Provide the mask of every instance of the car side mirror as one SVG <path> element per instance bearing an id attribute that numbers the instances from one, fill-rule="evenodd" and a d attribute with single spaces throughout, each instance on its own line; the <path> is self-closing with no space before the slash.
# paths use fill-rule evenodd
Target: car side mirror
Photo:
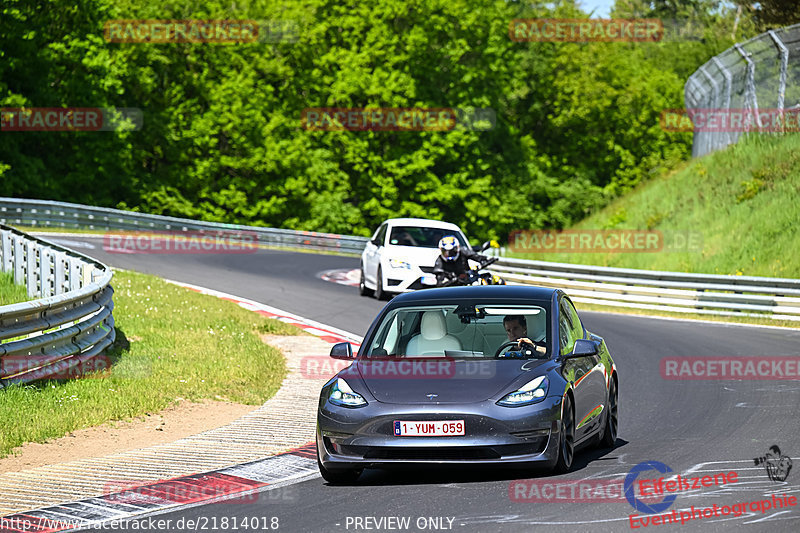
<path id="1" fill-rule="evenodd" d="M 352 346 L 349 342 L 341 342 L 343 343 L 338 343 L 332 346 L 330 353 L 330 357 L 337 359 L 345 359 L 343 360 L 353 359 L 354 356 Z"/>
<path id="2" fill-rule="evenodd" d="M 490 241 L 486 241 L 481 245 L 477 245 L 473 247 L 474 251 L 479 253 L 486 250 L 491 247 L 491 243 Z"/>
<path id="3" fill-rule="evenodd" d="M 563 357 L 564 359 L 584 357 L 596 355 L 599 353 L 599 342 L 585 339 L 577 339 L 572 352 Z"/>

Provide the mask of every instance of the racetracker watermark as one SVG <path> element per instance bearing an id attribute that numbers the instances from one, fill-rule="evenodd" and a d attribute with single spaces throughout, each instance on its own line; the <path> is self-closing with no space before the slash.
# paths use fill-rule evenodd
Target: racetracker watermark
<path id="1" fill-rule="evenodd" d="M 704 356 L 702 357 L 663 357 L 660 362 L 660 369 L 661 377 L 666 380 L 800 380 L 800 357 L 792 356 L 750 356 L 724 357 Z"/>
<path id="2" fill-rule="evenodd" d="M 776 132 L 793 133 L 800 132 L 800 107 L 789 109 L 760 109 L 756 110 L 736 108 L 706 108 L 684 109 L 668 109 L 661 111 L 660 124 L 662 129 L 669 132 Z"/>
<path id="3" fill-rule="evenodd" d="M 180 503 L 188 503 L 212 500 L 222 503 L 239 504 L 292 502 L 297 500 L 297 494 L 293 491 L 277 489 L 263 493 L 249 491 L 247 486 L 222 474 L 213 474 L 209 480 L 185 478 L 174 480 L 161 480 L 144 483 L 140 480 L 120 481 L 112 481 L 105 484 L 103 499 L 110 502 L 135 505 L 139 504 Z M 258 483 L 251 485 L 250 490 L 256 489 L 264 485 Z"/>
<path id="4" fill-rule="evenodd" d="M 106 371 L 111 368 L 112 363 L 109 357 L 104 354 L 98 354 L 90 358 L 83 359 L 73 356 L 55 360 L 53 356 L 39 355 L 6 355 L 0 358 L 0 377 L 6 379 L 33 373 L 41 374 L 45 379 L 62 380 L 84 378 L 95 378 L 106 377 Z"/>
<path id="5" fill-rule="evenodd" d="M 143 123 L 142 111 L 137 108 L 29 108 L 0 108 L 0 132 L 42 131 L 120 131 L 141 130 Z"/>
<path id="6" fill-rule="evenodd" d="M 357 376 L 367 379 L 421 380 L 428 379 L 484 379 L 495 376 L 495 366 L 491 360 L 482 361 L 474 360 L 459 360 L 452 358 L 411 358 L 371 357 L 358 360 L 336 360 L 326 356 L 309 356 L 301 359 L 300 371 L 303 378 L 310 379 L 328 379 L 340 371 L 342 377 Z"/>
<path id="7" fill-rule="evenodd" d="M 508 489 L 509 500 L 516 502 L 585 502 L 608 501 L 625 501 L 624 490 L 624 478 L 614 479 L 553 480 L 542 479 L 515 480 L 510 483 Z"/>
<path id="8" fill-rule="evenodd" d="M 702 234 L 694 231 L 671 231 L 624 229 L 600 230 L 589 229 L 577 230 L 513 230 L 509 236 L 509 249 L 515 253 L 644 253 L 667 252 L 698 252 L 702 250 Z"/>
<path id="9" fill-rule="evenodd" d="M 104 26 L 104 37 L 107 42 L 118 43 L 263 43 L 296 42 L 299 32 L 299 25 L 293 20 L 270 20 L 264 21 L 248 20 L 185 20 L 163 19 L 126 19 L 124 20 L 108 20 Z"/>
<path id="10" fill-rule="evenodd" d="M 513 19 L 509 25 L 509 36 L 512 41 L 521 42 L 589 42 L 593 41 L 606 42 L 657 42 L 661 40 L 664 34 L 664 28 L 660 19 Z"/>
<path id="11" fill-rule="evenodd" d="M 491 108 L 451 108 L 305 108 L 301 116 L 301 126 L 305 129 L 316 131 L 437 131 L 472 130 L 483 131 L 494 129 L 496 122 L 495 111 Z"/>
<path id="12" fill-rule="evenodd" d="M 212 232 L 190 231 L 182 231 L 172 232 L 165 231 L 161 232 L 129 233 L 115 233 L 105 234 L 103 240 L 103 250 L 110 253 L 143 254 L 238 254 L 255 253 L 258 249 L 258 237 L 256 233 L 244 231 L 216 231 Z"/>

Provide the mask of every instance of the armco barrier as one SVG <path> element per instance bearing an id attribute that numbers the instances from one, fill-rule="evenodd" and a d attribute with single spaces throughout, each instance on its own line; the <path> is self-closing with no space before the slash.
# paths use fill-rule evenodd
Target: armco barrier
<path id="1" fill-rule="evenodd" d="M 724 316 L 752 316 L 795 321 L 800 320 L 800 280 L 775 278 L 666 272 L 582 265 L 504 258 L 493 265 L 493 270 L 511 283 L 564 288 L 575 301 L 609 306 Z"/>
<path id="2" fill-rule="evenodd" d="M 696 274 L 614 268 L 503 258 L 492 266 L 492 270 L 513 284 L 527 284 L 565 288 L 575 301 L 617 307 L 725 316 L 756 316 L 786 320 L 800 320 L 800 280 L 757 277 Z M 0 198 L 0 222 L 52 228 L 127 229 L 183 231 L 244 231 L 258 233 L 260 242 L 274 246 L 335 251 L 350 255 L 361 255 L 367 239 L 362 237 L 213 223 L 56 202 Z"/>
<path id="3" fill-rule="evenodd" d="M 115 340 L 111 279 L 113 274 L 107 266 L 79 253 L 0 224 L 0 271 L 13 272 L 15 283 L 27 286 L 28 296 L 39 299 L 0 307 L 0 388 L 16 383 L 26 383 L 42 379 L 70 376 L 98 355 Z"/>
<path id="4" fill-rule="evenodd" d="M 106 208 L 59 202 L 26 199 L 0 198 L 0 223 L 47 228 L 118 230 L 144 231 L 195 232 L 244 231 L 257 237 L 260 244 L 278 247 L 315 249 L 352 255 L 360 255 L 368 239 L 363 237 L 338 235 L 333 234 L 199 221 Z"/>

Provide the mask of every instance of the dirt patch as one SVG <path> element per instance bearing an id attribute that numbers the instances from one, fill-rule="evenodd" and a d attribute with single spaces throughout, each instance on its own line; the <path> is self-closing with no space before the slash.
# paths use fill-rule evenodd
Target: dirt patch
<path id="1" fill-rule="evenodd" d="M 27 443 L 15 449 L 12 455 L 0 460 L 0 473 L 13 472 L 70 461 L 102 457 L 112 454 L 167 443 L 225 425 L 260 407 L 227 402 L 206 400 L 199 403 L 184 400 L 160 412 L 128 421 L 109 422 L 100 426 L 75 431 L 66 436 L 43 443 Z"/>

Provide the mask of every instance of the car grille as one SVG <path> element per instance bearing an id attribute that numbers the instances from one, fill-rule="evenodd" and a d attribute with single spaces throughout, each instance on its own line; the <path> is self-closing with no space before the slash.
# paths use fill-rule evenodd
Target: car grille
<path id="1" fill-rule="evenodd" d="M 417 460 L 446 461 L 498 459 L 504 456 L 539 454 L 544 450 L 547 442 L 547 437 L 541 437 L 522 444 L 487 446 L 445 447 L 375 447 L 344 445 L 340 446 L 340 453 L 344 455 L 358 456 L 364 459 L 385 460 Z"/>
<path id="2" fill-rule="evenodd" d="M 491 448 L 487 447 L 461 448 L 457 447 L 451 448 L 411 448 L 379 447 L 377 448 L 370 448 L 364 455 L 364 459 L 388 459 L 411 460 L 465 460 L 488 459 L 496 459 L 501 456 Z"/>

